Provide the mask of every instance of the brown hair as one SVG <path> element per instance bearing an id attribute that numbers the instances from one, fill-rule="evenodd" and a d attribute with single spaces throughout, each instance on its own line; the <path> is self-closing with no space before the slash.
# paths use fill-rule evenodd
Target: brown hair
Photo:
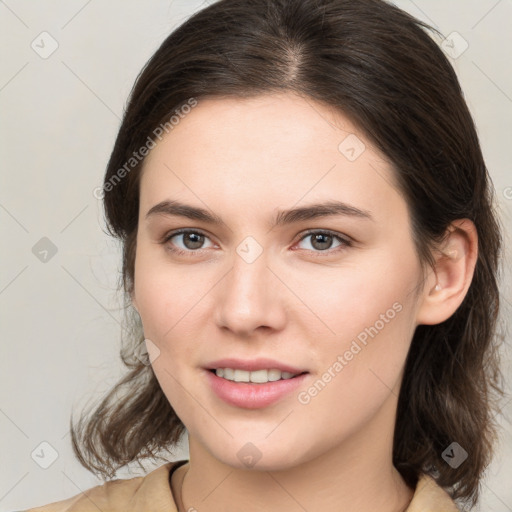
<path id="1" fill-rule="evenodd" d="M 139 180 L 143 159 L 127 169 L 126 164 L 180 105 L 209 96 L 247 97 L 274 92 L 291 91 L 333 107 L 347 116 L 394 165 L 397 180 L 409 206 L 416 248 L 422 265 L 432 264 L 432 248 L 442 240 L 451 221 L 467 217 L 477 226 L 479 252 L 473 279 L 463 303 L 449 319 L 438 325 L 420 325 L 415 332 L 406 362 L 398 404 L 392 460 L 408 484 L 414 487 L 421 472 L 430 474 L 457 499 L 477 501 L 480 477 L 491 459 L 497 430 L 491 415 L 502 389 L 495 331 L 499 307 L 498 270 L 501 239 L 499 223 L 493 209 L 493 191 L 474 125 L 454 70 L 427 31 L 439 32 L 383 0 L 221 0 L 198 12 L 171 33 L 141 71 L 134 85 L 105 175 L 104 206 L 110 233 L 121 240 L 123 248 L 122 284 L 128 310 L 133 286 L 139 202 Z M 109 477 L 128 462 L 142 460 L 174 447 L 186 429 L 161 390 L 151 367 L 134 356 L 135 347 L 144 339 L 139 324 L 132 318 L 132 332 L 120 354 L 129 371 L 101 402 L 90 418 L 81 417 L 77 426 L 71 425 L 73 447 L 80 462 L 91 471 Z M 442 453 L 454 440 L 468 452 L 468 459 L 454 469 L 442 459 Z"/>

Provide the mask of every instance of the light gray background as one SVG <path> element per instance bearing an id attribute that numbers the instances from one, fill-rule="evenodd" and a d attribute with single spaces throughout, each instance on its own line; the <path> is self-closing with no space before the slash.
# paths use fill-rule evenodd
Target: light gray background
<path id="1" fill-rule="evenodd" d="M 0 511 L 16 510 L 61 500 L 100 483 L 73 459 L 68 428 L 72 406 L 77 412 L 88 400 L 106 392 L 122 373 L 119 357 L 121 309 L 115 290 L 120 264 L 119 246 L 103 232 L 101 204 L 92 193 L 100 185 L 127 97 L 138 71 L 173 28 L 206 3 L 197 1 L 113 1 L 85 0 L 36 2 L 8 0 L 0 3 L 0 51 L 1 165 L 0 208 L 2 255 L 0 270 L 1 346 L 0 369 L 3 381 L 0 392 Z M 486 161 L 494 182 L 504 226 L 510 232 L 512 212 L 511 131 L 512 105 L 511 38 L 512 0 L 398 0 L 396 5 L 436 26 L 448 40 L 455 30 L 469 45 L 464 53 L 452 60 L 477 124 Z M 500 451 L 484 480 L 481 511 L 512 511 L 512 402 L 507 402 L 497 417 L 502 427 Z M 44 263 L 31 250 L 42 237 L 48 237 L 58 251 Z M 505 309 L 503 319 L 511 316 L 510 274 L 505 275 L 502 285 Z M 52 48 L 50 38 L 39 35 L 46 30 L 59 45 L 53 54 L 44 59 L 39 54 Z M 51 462 L 51 450 L 41 442 L 48 442 L 59 456 L 46 470 L 35 463 Z M 509 343 L 503 365 L 508 376 L 511 370 Z M 188 458 L 186 444 L 173 458 Z M 118 477 L 134 476 L 135 472 L 122 471 Z M 507 264 L 510 268 L 510 245 L 507 239 Z"/>

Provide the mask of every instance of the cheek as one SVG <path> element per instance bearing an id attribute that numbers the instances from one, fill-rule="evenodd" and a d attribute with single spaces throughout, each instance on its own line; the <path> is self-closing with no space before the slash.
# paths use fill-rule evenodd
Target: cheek
<path id="1" fill-rule="evenodd" d="M 322 337 L 322 344 L 316 339 L 309 351 L 316 356 L 318 363 L 317 385 L 313 389 L 305 390 L 304 401 L 316 401 L 326 407 L 333 403 L 343 404 L 343 408 L 334 414 L 338 419 L 349 411 L 359 417 L 375 409 L 392 391 L 398 393 L 398 385 L 415 327 L 416 298 L 414 291 L 420 275 L 420 268 L 412 251 L 407 255 L 380 254 L 370 265 L 364 267 L 356 265 L 338 272 L 336 278 L 321 284 L 327 288 L 318 287 L 318 281 L 311 279 L 305 283 L 310 291 L 308 304 L 318 312 L 324 324 L 329 327 L 330 335 Z"/>
<path id="2" fill-rule="evenodd" d="M 342 333 L 329 342 L 325 341 L 317 363 L 318 370 L 306 387 L 300 390 L 297 396 L 299 411 L 326 432 L 324 442 L 328 444 L 335 439 L 344 438 L 356 433 L 377 414 L 385 402 L 390 400 L 392 404 L 399 393 L 399 387 L 413 329 L 412 314 L 414 309 L 407 305 L 402 305 L 395 302 L 395 308 L 383 309 L 385 321 L 380 318 L 380 310 L 376 308 L 361 314 L 356 318 L 344 316 L 338 320 L 337 328 Z"/>
<path id="3" fill-rule="evenodd" d="M 309 310 L 308 318 L 312 311 L 323 326 L 323 336 L 334 337 L 334 345 L 341 347 L 362 333 L 360 338 L 363 342 L 368 329 L 374 333 L 376 328 L 379 333 L 388 332 L 402 324 L 407 319 L 405 326 L 414 323 L 412 318 L 415 298 L 414 289 L 419 277 L 415 259 L 404 260 L 389 254 L 377 254 L 366 261 L 359 261 L 326 271 L 301 272 L 300 277 L 301 296 Z M 296 276 L 289 275 L 288 283 L 295 279 L 298 290 L 299 282 Z"/>
<path id="4" fill-rule="evenodd" d="M 160 343 L 166 338 L 171 336 L 178 327 L 180 320 L 193 310 L 200 298 L 197 285 L 202 277 L 194 272 L 194 281 L 191 281 L 189 274 L 178 266 L 173 266 L 165 261 L 164 251 L 147 248 L 144 244 L 140 244 L 137 251 L 137 256 L 135 264 L 135 278 L 134 293 L 144 329 L 145 335 L 149 338 L 154 337 L 156 342 Z"/>

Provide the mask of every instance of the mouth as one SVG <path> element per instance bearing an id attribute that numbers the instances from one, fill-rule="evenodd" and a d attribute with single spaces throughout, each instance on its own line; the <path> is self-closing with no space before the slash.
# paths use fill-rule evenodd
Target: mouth
<path id="1" fill-rule="evenodd" d="M 233 375 L 228 368 L 227 376 L 217 375 L 226 373 L 226 368 L 219 368 L 215 369 L 205 369 L 204 373 L 209 387 L 214 394 L 224 402 L 234 407 L 246 409 L 260 409 L 275 404 L 289 396 L 304 383 L 310 373 L 306 371 L 291 376 L 283 375 L 279 370 L 275 372 L 264 370 L 259 370 L 251 372 L 233 369 Z M 260 380 L 254 383 L 253 380 Z"/>
<path id="2" fill-rule="evenodd" d="M 292 373 L 275 369 L 251 371 L 229 368 L 209 368 L 208 371 L 218 377 L 237 383 L 262 384 L 284 380 L 289 380 L 297 378 L 310 372 L 305 371 L 298 373 Z"/>

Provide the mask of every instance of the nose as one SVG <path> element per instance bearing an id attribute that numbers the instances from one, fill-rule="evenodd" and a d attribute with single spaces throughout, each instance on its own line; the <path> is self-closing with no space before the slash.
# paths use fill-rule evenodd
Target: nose
<path id="1" fill-rule="evenodd" d="M 234 264 L 218 285 L 218 292 L 216 297 L 215 314 L 216 321 L 219 328 L 230 331 L 240 337 L 248 337 L 260 330 L 271 331 L 283 329 L 286 321 L 286 308 L 284 303 L 286 299 L 285 286 L 268 265 L 267 259 L 264 253 L 250 264 L 237 254 L 234 257 Z"/>

